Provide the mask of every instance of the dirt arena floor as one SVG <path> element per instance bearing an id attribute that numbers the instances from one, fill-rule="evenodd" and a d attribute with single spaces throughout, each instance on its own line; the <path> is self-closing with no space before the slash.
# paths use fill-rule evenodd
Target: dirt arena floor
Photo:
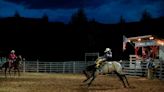
<path id="1" fill-rule="evenodd" d="M 56 74 L 38 73 L 24 73 L 19 77 L 15 76 L 17 77 L 12 76 L 7 78 L 4 78 L 4 75 L 0 74 L 0 92 L 164 92 L 164 81 L 158 80 L 159 79 L 149 80 L 148 79 L 141 77 L 132 77 L 128 76 L 129 82 L 131 86 L 132 87 L 127 88 L 123 88 L 122 84 L 116 76 L 112 76 L 102 75 L 98 76 L 91 86 L 89 87 L 86 86 L 86 83 L 81 82 L 85 79 L 84 75 L 80 74 Z"/>

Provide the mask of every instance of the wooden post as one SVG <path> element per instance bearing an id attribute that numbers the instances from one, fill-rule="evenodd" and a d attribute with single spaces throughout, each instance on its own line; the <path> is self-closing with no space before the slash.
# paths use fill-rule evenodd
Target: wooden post
<path id="1" fill-rule="evenodd" d="M 151 79 L 151 71 L 148 67 L 148 72 L 147 70 L 148 74 L 147 72 L 147 78 L 150 79 Z"/>

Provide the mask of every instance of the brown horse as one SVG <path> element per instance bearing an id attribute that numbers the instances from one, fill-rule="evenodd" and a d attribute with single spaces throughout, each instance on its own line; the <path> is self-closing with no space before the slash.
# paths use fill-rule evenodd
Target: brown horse
<path id="1" fill-rule="evenodd" d="M 3 64 L 1 68 L 2 70 L 4 67 L 5 71 L 5 77 L 7 77 L 7 70 L 8 70 L 10 77 L 11 75 L 11 73 L 10 73 L 12 69 L 14 70 L 14 74 L 15 76 L 17 71 L 18 72 L 18 76 L 20 76 L 20 66 L 22 59 L 21 61 L 21 57 L 18 57 L 14 62 L 10 64 L 10 62 L 8 61 Z"/>

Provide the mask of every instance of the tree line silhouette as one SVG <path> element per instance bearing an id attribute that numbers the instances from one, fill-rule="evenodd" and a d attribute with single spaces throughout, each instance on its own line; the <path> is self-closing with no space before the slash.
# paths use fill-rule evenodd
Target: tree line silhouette
<path id="1" fill-rule="evenodd" d="M 113 24 L 106 24 L 100 23 L 94 19 L 90 20 L 86 17 L 84 9 L 80 9 L 73 14 L 68 24 L 61 22 L 49 22 L 46 13 L 41 19 L 33 18 L 29 18 L 21 17 L 17 11 L 13 17 L 0 18 L 0 26 L 1 24 L 0 33 L 1 34 L 0 39 L 1 44 L 0 47 L 0 56 L 6 56 L 11 49 L 15 49 L 17 54 L 22 54 L 26 59 L 33 60 L 39 59 L 40 60 L 55 60 L 59 61 L 68 60 L 84 60 L 84 52 L 99 52 L 101 55 L 106 47 L 112 48 L 113 54 L 113 60 L 128 59 L 128 55 L 134 53 L 130 44 L 129 45 L 130 51 L 129 49 L 123 53 L 122 48 L 122 43 L 123 41 L 122 36 L 124 35 L 128 37 L 130 36 L 134 36 L 150 34 L 156 35 L 160 37 L 164 37 L 162 31 L 164 28 L 163 21 L 164 23 L 164 18 L 163 16 L 156 18 L 152 18 L 150 13 L 146 11 L 143 12 L 142 17 L 140 21 L 132 22 L 126 22 L 123 16 L 120 16 L 120 22 Z"/>

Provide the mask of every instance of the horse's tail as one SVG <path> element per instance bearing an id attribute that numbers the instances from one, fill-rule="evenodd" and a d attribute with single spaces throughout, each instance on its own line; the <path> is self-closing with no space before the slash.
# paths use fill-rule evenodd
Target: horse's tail
<path id="1" fill-rule="evenodd" d="M 86 70 L 84 70 L 82 71 L 85 76 L 86 74 Z"/>
<path id="2" fill-rule="evenodd" d="M 3 67 L 4 69 L 5 64 L 4 62 L 0 67 L 0 69 L 1 71 Z"/>
<path id="3" fill-rule="evenodd" d="M 125 69 L 125 68 L 122 64 L 123 62 L 124 61 L 120 60 L 116 62 L 120 63 L 122 69 L 122 73 Z"/>
<path id="4" fill-rule="evenodd" d="M 7 62 L 5 62 L 5 64 L 4 62 L 0 68 L 1 68 L 1 71 L 3 67 L 4 68 L 6 66 Z"/>

